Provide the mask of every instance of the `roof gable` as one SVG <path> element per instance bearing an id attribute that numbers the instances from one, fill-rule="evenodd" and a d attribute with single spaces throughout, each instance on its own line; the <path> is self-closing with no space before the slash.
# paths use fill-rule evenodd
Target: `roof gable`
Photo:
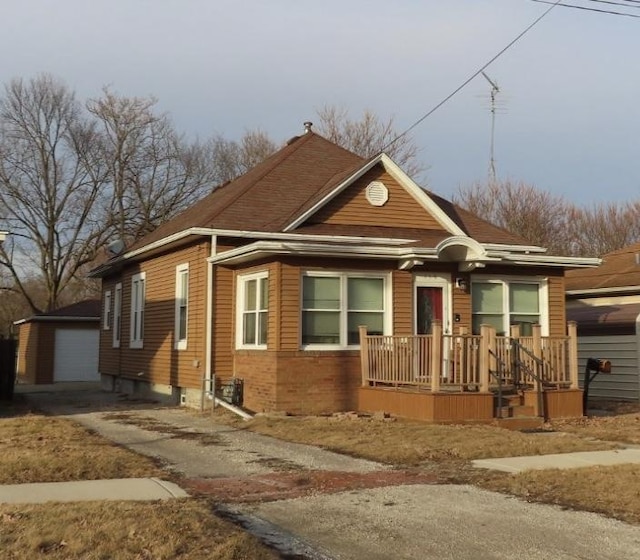
<path id="1" fill-rule="evenodd" d="M 291 231 L 304 224 L 329 223 L 344 225 L 383 225 L 391 227 L 403 227 L 444 231 L 452 235 L 465 235 L 464 231 L 437 205 L 429 195 L 412 180 L 385 154 L 379 154 L 348 174 L 345 174 L 314 197 L 306 208 L 286 227 L 284 231 Z M 379 183 L 378 187 L 386 190 L 387 200 L 379 205 L 368 198 L 367 189 L 373 183 Z"/>

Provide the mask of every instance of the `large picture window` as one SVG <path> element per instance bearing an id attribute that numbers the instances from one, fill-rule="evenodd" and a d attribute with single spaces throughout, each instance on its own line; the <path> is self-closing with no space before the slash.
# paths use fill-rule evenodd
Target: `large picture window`
<path id="1" fill-rule="evenodd" d="M 338 347 L 342 348 L 359 344 L 359 325 L 367 325 L 369 334 L 384 334 L 387 324 L 386 315 L 389 307 L 386 303 L 387 285 L 387 277 L 360 273 L 307 273 L 302 278 L 302 346 Z"/>
<path id="2" fill-rule="evenodd" d="M 267 348 L 268 322 L 268 291 L 269 287 L 267 271 L 255 274 L 247 275 L 238 277 L 238 297 L 237 348 Z"/>
<path id="3" fill-rule="evenodd" d="M 132 276 L 131 291 L 131 311 L 130 334 L 130 348 L 143 348 L 144 328 L 145 287 L 145 272 Z"/>
<path id="4" fill-rule="evenodd" d="M 187 349 L 188 313 L 189 281 L 189 264 L 181 264 L 176 269 L 175 306 L 175 319 L 174 336 L 175 340 L 174 345 L 175 349 L 182 350 Z"/>
<path id="5" fill-rule="evenodd" d="M 473 333 L 478 334 L 480 330 L 480 325 L 487 324 L 495 328 L 498 335 L 508 334 L 510 325 L 519 325 L 521 335 L 528 336 L 532 334 L 532 325 L 543 323 L 544 309 L 541 305 L 544 284 L 538 281 L 515 280 L 511 281 L 500 280 L 472 281 L 472 311 Z"/>

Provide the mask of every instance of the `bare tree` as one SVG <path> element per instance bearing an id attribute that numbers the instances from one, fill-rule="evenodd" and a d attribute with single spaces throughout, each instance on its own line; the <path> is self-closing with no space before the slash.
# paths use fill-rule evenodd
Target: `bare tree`
<path id="1" fill-rule="evenodd" d="M 569 254 L 570 242 L 567 225 L 571 206 L 562 198 L 537 189 L 533 186 L 520 182 L 505 181 L 486 184 L 476 183 L 467 188 L 460 187 L 454 198 L 454 202 L 486 220 L 511 232 L 519 235 L 533 244 L 548 248 L 552 254 Z"/>
<path id="2" fill-rule="evenodd" d="M 394 161 L 400 165 L 409 176 L 417 177 L 426 169 L 418 160 L 418 148 L 410 136 L 404 135 L 390 145 L 388 145 L 400 135 L 395 128 L 394 117 L 384 120 L 369 110 L 365 110 L 359 120 L 351 119 L 347 109 L 331 106 L 326 106 L 316 112 L 320 120 L 317 127 L 320 134 L 335 143 L 365 158 L 371 157 L 384 150 Z"/>
<path id="3" fill-rule="evenodd" d="M 0 247 L 0 264 L 14 281 L 13 289 L 21 292 L 32 311 L 48 310 L 55 308 L 63 292 L 81 267 L 94 258 L 96 250 L 104 241 L 105 233 L 102 217 L 96 213 L 96 204 L 104 176 L 104 167 L 95 147 L 99 144 L 95 127 L 83 117 L 82 110 L 69 88 L 48 75 L 42 75 L 27 82 L 17 78 L 5 87 L 4 97 L 0 101 L 0 212 L 6 219 L 12 234 Z M 39 304 L 28 288 L 25 278 L 36 276 L 44 285 L 46 294 L 44 304 Z"/>
<path id="4" fill-rule="evenodd" d="M 504 182 L 476 183 L 468 187 L 461 187 L 453 200 L 461 206 L 487 220 L 540 246 L 548 248 L 550 253 L 572 256 L 599 256 L 624 247 L 640 240 L 640 202 L 597 204 L 589 208 L 580 207 L 568 202 L 563 198 L 524 183 Z"/>
<path id="5" fill-rule="evenodd" d="M 232 180 L 241 175 L 271 155 L 278 149 L 278 145 L 264 132 L 260 130 L 247 131 L 239 141 L 229 140 L 220 135 L 213 138 L 210 142 L 208 149 L 211 155 L 211 159 L 214 170 L 214 179 L 216 186 Z"/>
<path id="6" fill-rule="evenodd" d="M 126 241 L 132 241 L 146 234 L 197 200 L 207 192 L 214 178 L 213 171 L 205 146 L 196 142 L 188 143 L 175 130 L 166 114 L 157 114 L 155 110 L 157 99 L 150 97 L 143 98 L 119 96 L 105 87 L 102 98 L 90 100 L 87 105 L 89 112 L 97 119 L 101 132 L 100 153 L 109 171 L 108 181 L 112 194 L 105 215 L 111 217 L 116 237 Z"/>
<path id="7" fill-rule="evenodd" d="M 569 234 L 572 240 L 572 249 L 574 254 L 589 256 L 601 256 L 610 252 L 640 241 L 640 202 L 634 202 L 597 204 L 587 208 L 573 207 L 570 212 L 568 222 Z"/>

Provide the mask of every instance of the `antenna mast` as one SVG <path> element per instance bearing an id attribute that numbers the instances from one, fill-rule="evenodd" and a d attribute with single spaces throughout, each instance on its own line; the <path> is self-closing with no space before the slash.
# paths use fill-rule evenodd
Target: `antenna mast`
<path id="1" fill-rule="evenodd" d="M 497 95 L 500 91 L 498 84 L 493 80 L 482 70 L 481 75 L 487 80 L 491 87 L 490 95 L 491 105 L 490 109 L 491 115 L 491 125 L 490 148 L 489 177 L 490 183 L 496 183 L 496 173 L 494 153 L 495 125 L 496 110 L 497 106 L 496 101 Z"/>

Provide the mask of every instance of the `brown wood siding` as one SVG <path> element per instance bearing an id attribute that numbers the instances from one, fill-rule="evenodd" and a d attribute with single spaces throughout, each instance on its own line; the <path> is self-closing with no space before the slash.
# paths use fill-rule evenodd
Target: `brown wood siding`
<path id="1" fill-rule="evenodd" d="M 213 355 L 212 360 L 212 373 L 217 376 L 228 377 L 233 373 L 233 345 L 234 321 L 233 315 L 234 287 L 234 273 L 232 269 L 220 266 L 214 266 L 214 307 L 213 311 L 212 346 Z"/>
<path id="2" fill-rule="evenodd" d="M 199 242 L 127 267 L 119 277 L 112 277 L 103 283 L 103 292 L 110 288 L 114 302 L 115 283 L 122 281 L 122 323 L 120 349 L 112 349 L 112 331 L 101 330 L 101 352 L 100 367 L 102 373 L 116 373 L 122 376 L 158 384 L 189 387 L 200 387 L 204 373 L 205 357 L 205 335 L 206 259 L 209 255 L 209 242 Z M 185 350 L 174 350 L 176 266 L 189 263 L 189 284 L 187 346 Z M 130 348 L 131 288 L 132 276 L 141 272 L 145 272 L 145 307 L 143 348 Z"/>
<path id="3" fill-rule="evenodd" d="M 300 348 L 300 317 L 301 295 L 300 291 L 301 287 L 301 271 L 300 267 L 289 263 L 282 263 L 280 269 L 280 291 L 281 311 L 280 334 L 280 346 L 277 350 L 285 350 L 294 351 Z"/>
<path id="4" fill-rule="evenodd" d="M 549 319 L 549 336 L 562 336 L 567 334 L 566 310 L 565 305 L 565 290 L 564 277 L 559 277 L 549 276 L 548 281 Z"/>
<path id="5" fill-rule="evenodd" d="M 392 274 L 393 302 L 393 335 L 401 335 L 412 336 L 414 328 L 414 317 L 413 278 L 413 273 L 406 271 L 394 270 Z"/>
<path id="6" fill-rule="evenodd" d="M 377 165 L 360 178 L 329 202 L 307 221 L 311 223 L 322 223 L 348 225 L 363 225 L 431 229 L 443 229 L 437 220 L 424 208 L 389 174 L 385 171 L 382 165 Z M 372 206 L 366 199 L 365 190 L 368 184 L 373 181 L 382 181 L 389 191 L 389 200 L 381 207 Z"/>
<path id="7" fill-rule="evenodd" d="M 23 382 L 32 384 L 37 382 L 37 362 L 38 350 L 39 324 L 30 322 L 20 324 L 18 334 L 18 344 L 17 375 L 18 379 Z"/>
<path id="8" fill-rule="evenodd" d="M 118 375 L 120 368 L 120 348 L 113 348 L 113 326 L 115 298 L 115 287 L 119 279 L 112 278 L 102 280 L 101 314 L 99 344 L 99 373 L 104 374 Z M 110 330 L 103 330 L 105 292 L 111 291 L 111 309 L 112 325 Z M 123 343 L 121 330 L 121 346 Z"/>
<path id="9" fill-rule="evenodd" d="M 463 393 L 451 394 L 379 389 L 367 387 L 361 387 L 358 391 L 358 410 L 364 412 L 385 411 L 398 416 L 420 420 L 445 423 L 468 421 L 491 421 L 493 417 L 493 394 L 487 393 Z"/>

